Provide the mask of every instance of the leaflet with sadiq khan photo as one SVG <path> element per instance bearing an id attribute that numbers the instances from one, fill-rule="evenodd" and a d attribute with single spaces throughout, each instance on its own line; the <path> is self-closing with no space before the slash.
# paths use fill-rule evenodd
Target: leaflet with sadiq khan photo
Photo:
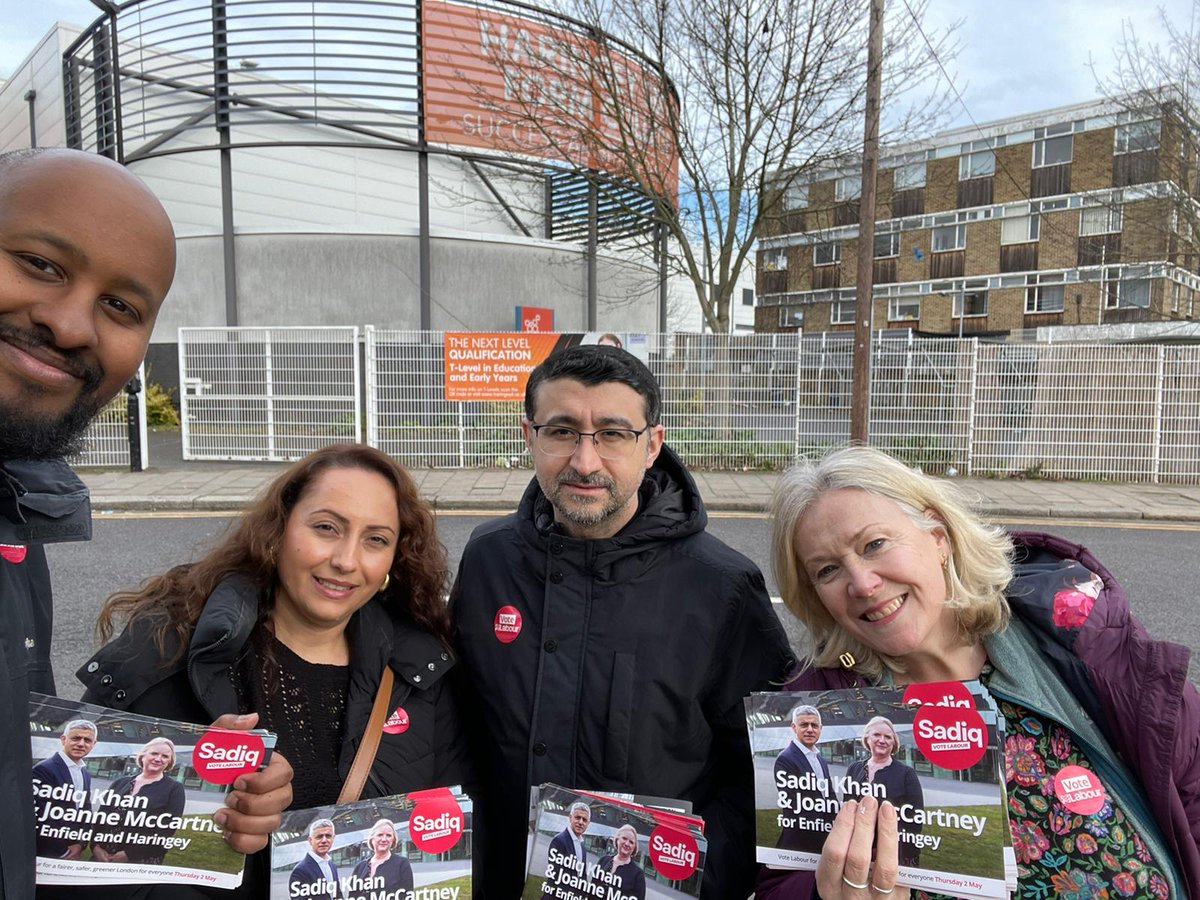
<path id="1" fill-rule="evenodd" d="M 844 801 L 870 796 L 895 805 L 899 822 L 899 885 L 967 898 L 1006 898 L 1015 881 L 1005 864 L 1012 850 L 1003 786 L 1003 719 L 998 729 L 995 703 L 980 682 L 914 684 L 898 690 L 859 688 L 828 691 L 754 694 L 745 701 L 755 777 L 757 860 L 774 868 L 815 870 L 826 837 Z"/>
<path id="2" fill-rule="evenodd" d="M 702 819 L 685 813 L 650 806 L 613 796 L 544 784 L 537 789 L 536 820 L 522 900 L 640 900 L 699 896 L 707 848 Z M 655 804 L 680 805 L 653 797 Z"/>
<path id="3" fill-rule="evenodd" d="M 31 693 L 30 722 L 38 884 L 189 884 L 231 889 L 241 884 L 246 857 L 227 846 L 212 815 L 224 805 L 224 793 L 240 775 L 260 770 L 268 760 L 276 736 L 266 731 L 227 731 L 206 726 L 136 715 L 78 702 Z"/>
<path id="4" fill-rule="evenodd" d="M 270 900 L 305 898 L 335 900 L 468 900 L 472 896 L 471 861 L 473 802 L 457 787 L 445 787 L 348 803 L 284 812 L 279 830 L 272 834 Z"/>

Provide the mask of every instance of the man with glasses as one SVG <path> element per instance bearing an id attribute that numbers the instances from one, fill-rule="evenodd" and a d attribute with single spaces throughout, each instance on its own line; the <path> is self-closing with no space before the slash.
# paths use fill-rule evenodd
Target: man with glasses
<path id="1" fill-rule="evenodd" d="M 664 443 L 659 387 L 650 371 L 636 357 L 615 347 L 588 345 L 554 354 L 529 375 L 522 428 L 536 471 L 516 513 L 476 528 L 464 552 L 451 602 L 472 711 L 482 784 L 476 896 L 508 900 L 522 892 L 530 787 L 548 781 L 571 788 L 646 794 L 688 800 L 707 824 L 702 898 L 744 898 L 750 892 L 754 868 L 753 786 L 742 697 L 782 679 L 794 661 L 756 566 L 705 531 L 707 518 L 698 490 L 679 458 Z"/>

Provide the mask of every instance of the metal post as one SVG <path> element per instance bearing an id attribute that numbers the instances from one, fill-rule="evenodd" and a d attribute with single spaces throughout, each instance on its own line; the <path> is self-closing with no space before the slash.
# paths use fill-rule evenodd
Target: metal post
<path id="1" fill-rule="evenodd" d="M 873 243 L 875 212 L 882 46 L 883 0 L 871 0 L 870 13 L 866 102 L 860 205 L 859 243 L 857 264 L 851 420 L 851 441 L 866 443 L 869 435 L 869 397 L 871 370 L 870 352 L 871 324 L 873 309 Z"/>
<path id="2" fill-rule="evenodd" d="M 225 307 L 227 327 L 237 327 L 239 323 L 237 295 L 237 275 L 234 224 L 230 122 L 230 101 L 228 57 L 228 39 L 225 0 L 212 0 L 214 75 L 214 111 L 219 140 L 220 185 L 221 195 Z"/>
<path id="3" fill-rule="evenodd" d="M 110 31 L 103 29 L 98 29 L 93 36 L 93 56 L 94 60 L 93 85 L 96 123 L 97 153 L 115 159 L 115 147 L 112 102 L 112 92 L 109 86 L 108 76 L 111 72 L 111 58 Z"/>
<path id="4" fill-rule="evenodd" d="M 668 282 L 668 237 L 666 225 L 659 223 L 658 228 L 658 243 L 659 283 L 658 287 L 659 301 L 659 315 L 658 329 L 661 335 L 668 331 L 668 307 L 669 303 Z"/>
<path id="5" fill-rule="evenodd" d="M 1161 468 L 1163 419 L 1164 412 L 1163 405 L 1164 382 L 1165 347 L 1161 346 L 1157 347 L 1154 411 L 1154 427 L 1152 461 L 1152 481 L 1156 483 L 1160 482 Z"/>
<path id="6" fill-rule="evenodd" d="M 420 330 L 432 330 L 431 250 L 428 152 L 421 150 L 418 154 L 419 243 Z"/>
<path id="7" fill-rule="evenodd" d="M 129 447 L 130 472 L 138 472 L 143 470 L 140 419 L 140 399 L 142 392 L 142 382 L 138 376 L 134 375 L 125 386 L 127 397 L 127 431 Z"/>
<path id="8" fill-rule="evenodd" d="M 598 314 L 597 307 L 598 302 L 597 267 L 598 233 L 598 187 L 594 181 L 589 181 L 587 193 L 588 215 L 588 229 L 586 251 L 586 331 L 597 331 Z"/>
<path id="9" fill-rule="evenodd" d="M 36 126 L 35 103 L 37 95 L 36 90 L 31 89 L 24 94 L 23 99 L 27 103 L 28 107 L 30 142 L 30 148 L 33 149 L 37 148 L 37 131 Z"/>
<path id="10" fill-rule="evenodd" d="M 77 58 L 73 57 L 63 61 L 63 72 L 64 106 L 67 147 L 74 149 L 82 149 L 82 137 L 80 88 L 79 79 L 79 63 Z"/>

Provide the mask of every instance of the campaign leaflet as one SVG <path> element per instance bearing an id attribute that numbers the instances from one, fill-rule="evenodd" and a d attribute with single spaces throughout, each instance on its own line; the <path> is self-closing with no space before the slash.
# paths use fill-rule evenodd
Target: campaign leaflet
<path id="1" fill-rule="evenodd" d="M 279 829 L 272 834 L 270 900 L 309 898 L 345 900 L 469 900 L 472 894 L 471 859 L 472 801 L 457 787 L 443 787 L 354 802 L 285 812 Z"/>
<path id="2" fill-rule="evenodd" d="M 638 900 L 699 896 L 707 847 L 702 821 L 698 817 L 650 807 L 610 796 L 547 784 L 539 786 L 533 845 L 521 900 Z"/>
<path id="3" fill-rule="evenodd" d="M 897 689 L 854 688 L 828 691 L 754 694 L 745 701 L 754 764 L 757 829 L 757 860 L 772 867 L 814 870 L 829 830 L 844 801 L 870 795 L 895 805 L 899 820 L 899 874 L 896 884 L 967 898 L 1007 898 L 1005 851 L 1009 830 L 1003 786 L 1004 760 L 995 703 L 979 682 L 944 682 Z"/>
<path id="4" fill-rule="evenodd" d="M 212 815 L 224 805 L 224 794 L 238 776 L 259 770 L 268 760 L 276 736 L 264 731 L 231 731 L 137 715 L 38 694 L 30 694 L 30 722 L 38 884 L 101 884 L 178 883 L 227 888 L 240 886 L 246 857 L 227 845 Z"/>

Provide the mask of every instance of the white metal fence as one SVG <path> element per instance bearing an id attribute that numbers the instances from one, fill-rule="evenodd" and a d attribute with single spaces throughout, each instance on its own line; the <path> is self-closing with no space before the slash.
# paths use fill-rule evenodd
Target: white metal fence
<path id="1" fill-rule="evenodd" d="M 128 394 L 123 390 L 99 412 L 89 425 L 84 438 L 85 444 L 82 452 L 69 459 L 70 464 L 77 467 L 111 467 L 130 468 L 131 458 L 129 423 Z M 142 391 L 139 396 L 137 429 L 140 452 L 141 469 L 147 465 L 147 440 L 144 366 L 141 366 L 137 376 L 142 386 Z"/>
<path id="2" fill-rule="evenodd" d="M 1200 483 L 1200 347 L 1168 345 L 981 343 L 975 339 L 930 339 L 882 336 L 873 341 L 870 425 L 871 442 L 932 473 L 956 469 L 963 474 L 1038 474 L 1042 476 Z M 662 386 L 668 440 L 691 466 L 712 469 L 775 468 L 848 439 L 852 348 L 850 335 L 675 335 L 649 335 L 649 364 Z M 292 459 L 329 442 L 359 440 L 359 362 L 356 329 L 180 329 L 185 458 Z M 368 328 L 364 346 L 366 440 L 409 466 L 448 468 L 529 465 L 519 430 L 521 402 L 461 402 L 444 400 L 442 333 Z"/>
<path id="3" fill-rule="evenodd" d="M 179 328 L 179 368 L 183 458 L 193 460 L 292 460 L 330 443 L 360 441 L 360 363 L 357 327 L 247 327 L 239 328 Z"/>

